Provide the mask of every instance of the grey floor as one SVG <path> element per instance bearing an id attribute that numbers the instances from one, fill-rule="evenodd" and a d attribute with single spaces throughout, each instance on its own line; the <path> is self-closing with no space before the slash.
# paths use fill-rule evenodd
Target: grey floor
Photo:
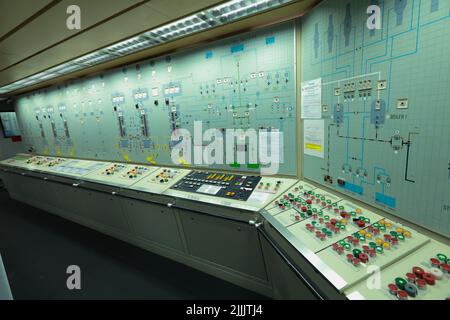
<path id="1" fill-rule="evenodd" d="M 193 269 L 81 226 L 11 199 L 5 189 L 0 189 L 0 250 L 8 276 L 14 299 L 264 299 L 264 297 Z M 78 265 L 81 269 L 81 290 L 68 290 L 66 286 L 66 268 L 70 265 Z"/>

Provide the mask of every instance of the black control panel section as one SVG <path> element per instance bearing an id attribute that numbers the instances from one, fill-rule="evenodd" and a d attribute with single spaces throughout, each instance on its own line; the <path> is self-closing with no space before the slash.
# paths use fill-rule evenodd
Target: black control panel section
<path id="1" fill-rule="evenodd" d="M 197 193 L 213 196 L 236 200 L 246 201 L 257 187 L 261 177 L 259 176 L 249 176 L 216 172 L 209 172 L 193 171 L 177 183 L 170 188 L 172 189 L 182 191 Z"/>

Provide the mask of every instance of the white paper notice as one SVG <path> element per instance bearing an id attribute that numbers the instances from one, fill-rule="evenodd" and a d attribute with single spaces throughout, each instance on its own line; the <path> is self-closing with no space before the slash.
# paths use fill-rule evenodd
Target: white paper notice
<path id="1" fill-rule="evenodd" d="M 250 197 L 248 199 L 249 202 L 255 202 L 263 204 L 264 203 L 267 201 L 269 195 L 270 194 L 256 191 L 254 191 Z"/>
<path id="2" fill-rule="evenodd" d="M 204 184 L 199 188 L 198 188 L 196 192 L 204 193 L 209 194 L 215 195 L 216 194 L 220 191 L 222 187 L 221 186 L 217 186 L 213 185 Z"/>
<path id="3" fill-rule="evenodd" d="M 306 119 L 311 118 L 309 119 L 314 119 L 321 118 L 322 114 L 321 113 L 321 78 L 316 79 L 308 81 L 301 83 L 301 118 Z"/>
<path id="4" fill-rule="evenodd" d="M 324 120 L 304 120 L 304 152 L 305 154 L 317 157 L 324 158 Z"/>

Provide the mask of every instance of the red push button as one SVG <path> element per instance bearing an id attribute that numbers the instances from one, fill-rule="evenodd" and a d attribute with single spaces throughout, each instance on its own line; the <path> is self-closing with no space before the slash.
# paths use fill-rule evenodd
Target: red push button
<path id="1" fill-rule="evenodd" d="M 360 259 L 356 258 L 354 258 L 352 262 L 353 265 L 355 266 L 359 266 L 360 262 Z"/>
<path id="2" fill-rule="evenodd" d="M 365 221 L 363 220 L 358 220 L 357 223 L 358 227 L 362 228 L 365 227 Z"/>
<path id="3" fill-rule="evenodd" d="M 398 290 L 397 296 L 399 300 L 406 300 L 408 299 L 408 295 L 406 291 L 402 290 L 400 290 L 399 292 Z"/>
<path id="4" fill-rule="evenodd" d="M 415 282 L 418 288 L 422 290 L 426 289 L 426 281 L 423 279 L 416 279 L 416 282 Z"/>
<path id="5" fill-rule="evenodd" d="M 423 268 L 415 266 L 412 270 L 413 272 L 416 276 L 418 278 L 422 279 L 424 274 L 425 273 Z"/>
<path id="6" fill-rule="evenodd" d="M 370 249 L 367 253 L 371 258 L 372 256 L 372 258 L 376 256 L 376 250 L 374 249 Z"/>
<path id="7" fill-rule="evenodd" d="M 415 282 L 417 278 L 415 275 L 416 274 L 411 273 L 407 273 L 406 276 L 406 277 L 408 281 L 408 282 L 415 283 Z"/>
<path id="8" fill-rule="evenodd" d="M 368 259 L 369 259 L 368 255 L 364 253 L 360 253 L 358 257 L 362 263 L 367 263 Z"/>
<path id="9" fill-rule="evenodd" d="M 392 283 L 388 285 L 389 292 L 393 295 L 395 295 L 396 296 L 398 291 L 398 287 L 394 284 Z"/>
<path id="10" fill-rule="evenodd" d="M 431 258 L 430 261 L 431 265 L 434 267 L 438 267 L 440 266 L 440 262 L 439 260 L 435 258 Z"/>
<path id="11" fill-rule="evenodd" d="M 450 272 L 450 266 L 448 264 L 444 263 L 443 263 L 440 265 L 440 269 L 445 273 L 449 274 Z"/>
<path id="12" fill-rule="evenodd" d="M 435 276 L 429 273 L 424 273 L 423 275 L 423 279 L 425 280 L 428 285 L 434 285 L 436 280 Z"/>

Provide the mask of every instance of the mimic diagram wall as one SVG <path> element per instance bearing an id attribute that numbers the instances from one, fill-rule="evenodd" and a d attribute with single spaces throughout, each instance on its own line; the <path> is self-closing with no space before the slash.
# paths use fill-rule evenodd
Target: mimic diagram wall
<path id="1" fill-rule="evenodd" d="M 34 149 L 37 154 L 126 161 L 173 166 L 170 155 L 174 145 L 171 141 L 171 134 L 180 128 L 187 129 L 193 134 L 194 120 L 203 120 L 203 131 L 210 128 L 229 129 L 254 129 L 280 130 L 284 135 L 284 140 L 277 146 L 284 151 L 283 146 L 289 145 L 289 152 L 283 155 L 279 173 L 295 175 L 297 159 L 296 145 L 292 140 L 296 132 L 295 51 L 294 24 L 291 22 L 212 43 L 198 49 L 148 60 L 83 80 L 70 83 L 20 97 L 17 102 L 16 110 L 26 146 Z M 258 172 L 260 163 L 215 165 L 214 168 Z M 240 150 L 250 151 L 247 138 L 246 146 L 239 146 Z M 181 164 L 186 164 L 187 160 L 181 158 Z"/>
<path id="2" fill-rule="evenodd" d="M 442 0 L 420 0 L 352 1 L 330 0 L 324 2 L 309 13 L 303 21 L 302 40 L 302 81 L 321 78 L 322 84 L 322 118 L 324 122 L 324 157 L 304 154 L 304 173 L 306 177 L 388 210 L 402 217 L 450 237 L 450 110 L 449 105 L 450 71 L 450 2 Z M 366 8 L 372 4 L 380 5 L 382 16 L 382 30 L 368 30 Z"/>

